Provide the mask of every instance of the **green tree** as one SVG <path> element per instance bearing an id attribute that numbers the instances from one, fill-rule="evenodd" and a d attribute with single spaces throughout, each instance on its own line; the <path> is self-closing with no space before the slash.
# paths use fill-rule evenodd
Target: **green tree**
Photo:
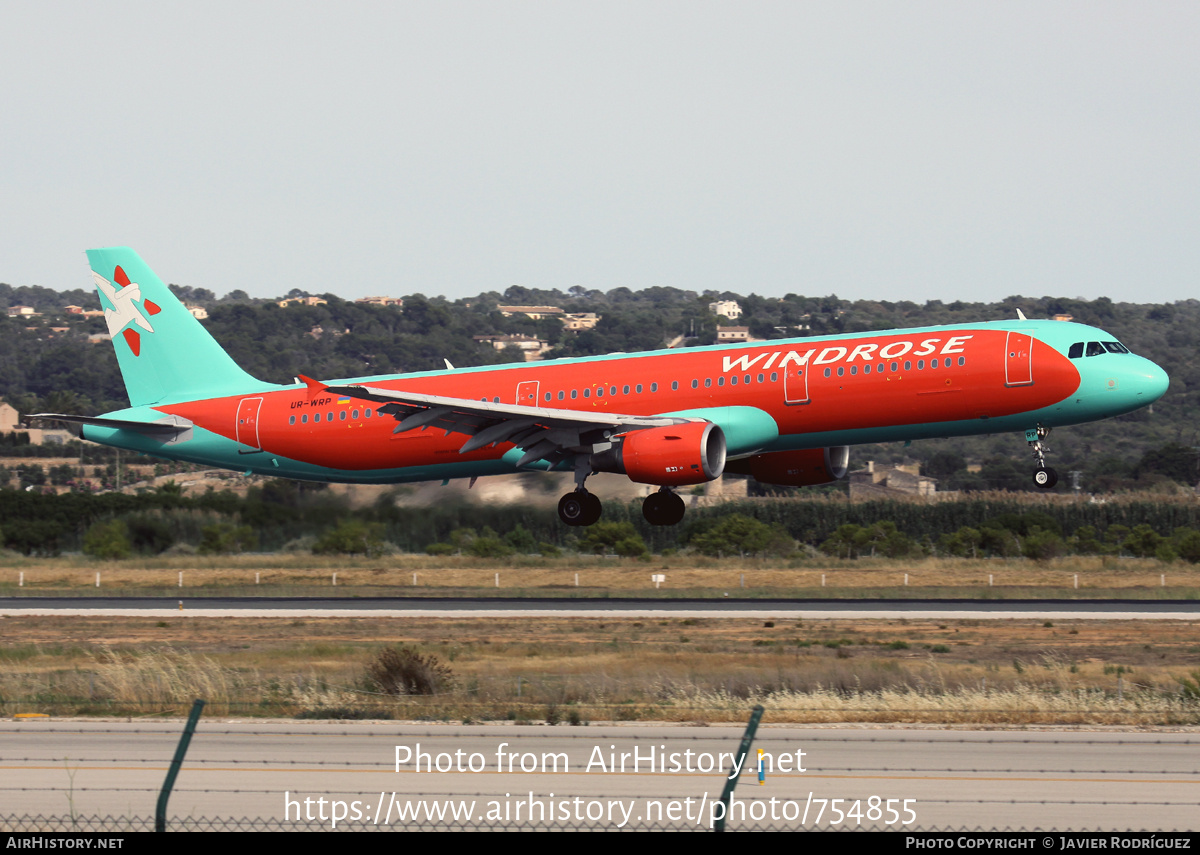
<path id="1" fill-rule="evenodd" d="M 204 527 L 201 533 L 201 542 L 198 548 L 199 554 L 224 554 L 239 553 L 257 548 L 257 537 L 253 529 L 247 525 L 236 526 L 230 523 L 224 522 Z"/>
<path id="2" fill-rule="evenodd" d="M 756 555 L 773 546 L 777 548 L 794 546 L 792 540 L 785 532 L 744 514 L 733 514 L 723 518 L 708 530 L 692 538 L 691 545 L 703 554 L 719 556 L 737 554 L 741 556 Z"/>
<path id="3" fill-rule="evenodd" d="M 1159 448 L 1146 450 L 1134 471 L 1134 476 L 1138 478 L 1153 474 L 1157 474 L 1183 484 L 1194 485 L 1198 479 L 1197 452 L 1189 447 L 1176 444 L 1169 444 Z"/>
<path id="4" fill-rule="evenodd" d="M 1174 536 L 1175 552 L 1182 558 L 1190 563 L 1200 563 L 1200 531 L 1188 528 L 1181 528 L 1176 530 Z"/>
<path id="5" fill-rule="evenodd" d="M 1111 551 L 1099 538 L 1095 527 L 1090 525 L 1078 527 L 1069 542 L 1074 552 L 1081 554 L 1104 554 Z"/>
<path id="6" fill-rule="evenodd" d="M 982 536 L 980 530 L 972 527 L 962 526 L 955 533 L 942 535 L 938 542 L 939 550 L 947 554 L 962 557 L 977 557 L 982 540 Z"/>
<path id="7" fill-rule="evenodd" d="M 538 542 L 534 536 L 522 525 L 518 524 L 515 528 L 510 531 L 504 538 L 505 542 L 517 552 L 523 554 L 531 554 L 538 551 Z"/>
<path id="8" fill-rule="evenodd" d="M 126 524 L 119 518 L 93 524 L 84 535 L 83 552 L 91 557 L 106 560 L 126 559 L 132 555 L 132 546 Z"/>
<path id="9" fill-rule="evenodd" d="M 1036 560 L 1045 561 L 1063 555 L 1066 551 L 1066 545 L 1061 537 L 1052 531 L 1047 531 L 1036 527 L 1022 540 L 1021 547 L 1022 553 L 1025 557 Z"/>
<path id="10" fill-rule="evenodd" d="M 317 541 L 312 548 L 313 554 L 362 554 L 372 558 L 384 554 L 385 546 L 382 535 L 383 525 L 375 522 L 369 523 L 352 519 L 340 523 L 336 528 L 328 530 Z"/>
<path id="11" fill-rule="evenodd" d="M 843 558 L 856 558 L 866 545 L 868 536 L 867 530 L 857 524 L 847 523 L 839 526 L 831 536 L 820 544 L 821 551 L 833 556 Z"/>
<path id="12" fill-rule="evenodd" d="M 585 535 L 580 541 L 581 549 L 601 554 L 611 551 L 617 554 L 635 555 L 644 553 L 646 548 L 641 536 L 629 521 L 611 522 L 601 521 L 588 528 Z M 641 552 L 631 551 L 637 549 L 636 543 L 641 543 Z M 617 551 L 618 544 L 623 544 L 621 553 Z"/>
<path id="13" fill-rule="evenodd" d="M 1150 526 L 1143 523 L 1134 527 L 1127 537 L 1121 543 L 1122 550 L 1136 557 L 1154 557 L 1164 539 Z"/>

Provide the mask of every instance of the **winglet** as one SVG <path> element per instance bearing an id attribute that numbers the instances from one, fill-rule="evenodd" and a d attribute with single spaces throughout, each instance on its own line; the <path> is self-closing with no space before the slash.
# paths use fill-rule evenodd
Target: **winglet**
<path id="1" fill-rule="evenodd" d="M 327 391 L 328 384 L 319 381 L 301 374 L 296 378 L 307 386 L 308 394 L 308 398 L 310 401 Z"/>
<path id="2" fill-rule="evenodd" d="M 1020 308 L 1016 308 L 1016 312 L 1019 320 L 1026 321 L 1027 319 L 1023 312 Z"/>

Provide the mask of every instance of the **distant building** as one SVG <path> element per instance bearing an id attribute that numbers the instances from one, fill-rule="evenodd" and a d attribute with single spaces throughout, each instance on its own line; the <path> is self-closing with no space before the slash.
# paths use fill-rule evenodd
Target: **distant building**
<path id="1" fill-rule="evenodd" d="M 18 431 L 28 434 L 30 443 L 36 445 L 49 444 L 61 444 L 70 439 L 72 435 L 68 430 L 57 428 L 44 429 L 40 428 L 30 428 L 21 424 L 18 411 L 9 404 L 0 401 L 0 434 L 12 433 Z M 43 425 L 56 425 L 62 423 L 42 422 Z"/>
<path id="2" fill-rule="evenodd" d="M 5 402 L 0 402 L 0 433 L 9 433 L 19 428 L 19 413 L 15 408 Z"/>
<path id="3" fill-rule="evenodd" d="M 208 313 L 206 309 L 200 306 L 190 306 L 186 306 L 189 313 L 198 320 L 202 320 L 208 318 Z"/>
<path id="4" fill-rule="evenodd" d="M 33 307 L 20 305 L 10 306 L 7 311 L 9 317 L 32 317 L 41 315 Z"/>
<path id="5" fill-rule="evenodd" d="M 512 346 L 516 347 L 524 352 L 525 361 L 537 361 L 544 352 L 550 349 L 550 342 L 532 336 L 520 335 L 482 335 L 472 337 L 477 343 L 490 344 L 498 351 L 502 351 L 507 347 Z"/>
<path id="6" fill-rule="evenodd" d="M 717 343 L 726 343 L 749 342 L 749 328 L 744 326 L 733 326 L 729 327 L 717 326 Z"/>
<path id="7" fill-rule="evenodd" d="M 285 307 L 291 304 L 298 304 L 312 306 L 327 304 L 327 301 L 322 297 L 304 297 L 288 298 L 278 301 L 278 306 Z"/>
<path id="8" fill-rule="evenodd" d="M 748 491 L 749 479 L 745 478 L 729 477 L 723 475 L 714 480 L 707 482 L 704 486 L 704 496 L 710 500 L 727 500 L 744 499 L 748 497 Z"/>
<path id="9" fill-rule="evenodd" d="M 919 475 L 917 466 L 893 467 L 876 467 L 873 461 L 868 461 L 865 468 L 849 473 L 851 498 L 883 498 L 902 495 L 915 496 L 930 496 L 936 492 L 937 479 Z"/>
<path id="10" fill-rule="evenodd" d="M 740 305 L 735 301 L 725 300 L 708 303 L 708 309 L 712 314 L 725 317 L 731 320 L 736 320 L 741 316 L 742 312 Z"/>
<path id="11" fill-rule="evenodd" d="M 600 318 L 596 313 L 568 313 L 561 319 L 566 329 L 574 331 L 585 330 L 594 328 L 598 322 Z"/>
<path id="12" fill-rule="evenodd" d="M 496 310 L 506 317 L 518 314 L 522 314 L 532 319 L 537 320 L 547 317 L 564 314 L 564 312 L 560 307 L 548 306 L 510 306 L 498 305 Z"/>
<path id="13" fill-rule="evenodd" d="M 99 317 L 103 317 L 104 313 L 100 310 L 87 310 L 82 307 L 73 305 L 64 307 L 64 311 L 68 314 L 88 318 Z"/>
<path id="14" fill-rule="evenodd" d="M 1074 320 L 1073 316 L 1069 314 L 1056 314 L 1052 316 L 1053 321 L 1070 322 Z"/>
<path id="15" fill-rule="evenodd" d="M 357 303 L 386 306 L 394 306 L 399 308 L 403 306 L 403 298 L 394 298 L 386 296 L 374 296 L 372 297 L 366 297 L 356 300 Z"/>

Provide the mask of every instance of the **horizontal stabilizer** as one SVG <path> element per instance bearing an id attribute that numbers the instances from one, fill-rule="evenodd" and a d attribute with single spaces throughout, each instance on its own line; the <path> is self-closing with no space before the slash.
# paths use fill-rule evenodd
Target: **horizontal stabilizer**
<path id="1" fill-rule="evenodd" d="M 180 435 L 191 431 L 194 423 L 178 416 L 168 416 L 161 420 L 152 422 L 124 420 L 100 417 L 88 417 L 65 414 L 44 413 L 28 416 L 33 419 L 63 422 L 74 435 L 82 437 L 82 426 L 87 425 L 122 430 L 130 430 L 165 441 L 175 439 Z"/>

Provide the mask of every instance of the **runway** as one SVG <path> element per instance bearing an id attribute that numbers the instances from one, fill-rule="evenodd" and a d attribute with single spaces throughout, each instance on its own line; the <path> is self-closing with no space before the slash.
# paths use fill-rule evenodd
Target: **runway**
<path id="1" fill-rule="evenodd" d="M 918 619 L 1183 620 L 1200 619 L 1200 600 L 895 600 L 607 599 L 559 598 L 212 598 L 0 597 L 0 615 L 115 616 L 159 617 L 374 617 L 519 618 L 552 615 L 558 617 L 650 618 L 665 616 L 680 618 Z"/>
<path id="2" fill-rule="evenodd" d="M 590 727 L 445 726 L 386 722 L 320 723 L 205 719 L 194 738 L 170 803 L 170 816 L 271 819 L 277 828 L 393 829 L 398 828 L 640 828 L 709 829 L 743 726 L 594 725 Z M 1195 732 L 1005 732 L 891 727 L 762 727 L 753 748 L 765 751 L 763 784 L 752 759 L 742 770 L 736 796 L 743 813 L 730 816 L 731 828 L 886 828 L 902 830 L 989 828 L 1056 830 L 1184 830 L 1194 828 L 1200 800 L 1200 775 L 1194 762 L 1200 739 Z M 0 722 L 0 783 L 6 815 L 150 816 L 183 722 L 88 721 Z"/>

